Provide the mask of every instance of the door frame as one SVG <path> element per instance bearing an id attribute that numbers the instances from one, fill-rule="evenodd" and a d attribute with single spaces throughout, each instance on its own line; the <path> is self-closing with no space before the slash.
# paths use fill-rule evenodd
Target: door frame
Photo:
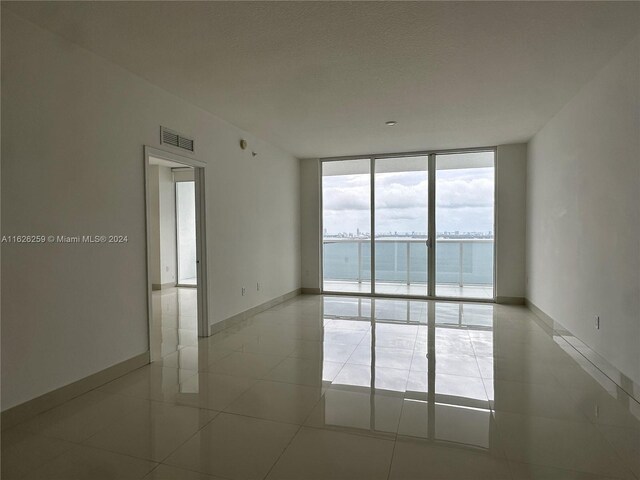
<path id="1" fill-rule="evenodd" d="M 152 282 L 150 269 L 151 263 L 151 251 L 149 185 L 149 176 L 150 158 L 152 157 L 180 164 L 194 169 L 196 212 L 196 247 L 197 269 L 197 332 L 199 337 L 209 336 L 208 311 L 209 306 L 206 237 L 205 169 L 207 164 L 194 158 L 183 156 L 166 150 L 144 145 L 144 176 L 145 210 L 146 268 L 147 290 L 148 335 L 150 352 L 152 344 L 151 336 L 153 324 Z M 158 360 L 157 356 L 150 361 Z M 152 358 L 155 352 L 151 352 Z"/>
<path id="2" fill-rule="evenodd" d="M 356 155 L 320 158 L 318 163 L 319 191 L 319 215 L 320 277 L 320 292 L 333 295 L 428 299 L 450 301 L 458 301 L 485 303 L 496 303 L 498 234 L 497 229 L 498 208 L 497 197 L 498 162 L 496 146 L 466 148 L 418 151 L 395 153 Z M 435 236 L 436 210 L 436 155 L 475 153 L 492 152 L 494 161 L 494 186 L 493 199 L 494 203 L 493 222 L 494 239 L 493 246 L 493 298 L 456 297 L 437 296 L 435 279 L 436 275 L 436 240 Z M 427 295 L 380 294 L 375 292 L 375 165 L 376 159 L 411 157 L 422 156 L 428 157 L 428 236 Z M 324 241 L 323 218 L 323 186 L 322 167 L 324 163 L 345 160 L 369 160 L 370 178 L 370 211 L 372 240 L 370 249 L 371 255 L 371 293 L 325 291 L 324 286 Z"/>

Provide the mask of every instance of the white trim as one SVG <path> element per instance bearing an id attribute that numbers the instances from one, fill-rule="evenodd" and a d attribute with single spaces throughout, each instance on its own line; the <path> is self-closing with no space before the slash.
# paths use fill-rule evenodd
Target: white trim
<path id="1" fill-rule="evenodd" d="M 395 158 L 421 156 L 425 156 L 435 154 L 477 153 L 490 151 L 498 149 L 496 146 L 488 146 L 484 147 L 476 147 L 466 148 L 450 149 L 430 150 L 406 152 L 378 154 L 355 155 L 336 157 L 328 157 L 320 158 L 320 162 L 358 159 L 381 158 Z"/>
<path id="2" fill-rule="evenodd" d="M 209 308 L 208 285 L 208 271 L 207 252 L 206 229 L 206 204 L 205 171 L 203 167 L 194 168 L 195 191 L 196 203 L 196 235 L 197 281 L 198 336 L 210 336 L 209 329 L 208 312 Z"/>
<path id="3" fill-rule="evenodd" d="M 145 158 L 149 156 L 174 162 L 193 167 L 201 167 L 203 168 L 207 166 L 207 164 L 194 158 L 188 157 L 172 152 L 145 145 L 144 148 L 145 154 Z"/>
<path id="4" fill-rule="evenodd" d="M 372 295 L 376 295 L 376 244 L 375 230 L 376 224 L 375 213 L 376 215 L 375 202 L 376 189 L 375 182 L 375 175 L 376 159 L 372 156 L 369 160 L 370 176 L 370 292 Z M 372 329 L 372 333 L 375 333 L 375 329 Z M 374 375 L 371 376 L 373 382 Z M 374 342 L 375 337 L 371 338 Z M 372 362 L 374 361 L 374 357 L 372 357 Z M 372 316 L 372 322 L 373 320 L 373 314 Z"/>
<path id="5" fill-rule="evenodd" d="M 427 256 L 427 297 L 436 297 L 435 283 L 436 275 L 436 185 L 436 155 L 432 153 L 428 155 L 427 168 L 428 179 L 427 183 L 428 187 L 427 216 L 427 233 L 428 237 Z"/>
<path id="6" fill-rule="evenodd" d="M 194 168 L 194 177 L 196 188 L 196 228 L 198 265 L 197 274 L 198 320 L 198 336 L 209 336 L 208 321 L 208 303 L 206 249 L 206 229 L 205 218 L 206 207 L 205 200 L 204 169 L 207 164 L 196 159 L 144 145 L 144 169 L 145 219 L 147 296 L 148 334 L 148 338 L 151 361 L 158 360 L 152 351 L 151 335 L 153 323 L 152 298 L 152 284 L 150 271 L 151 259 L 150 219 L 149 194 L 149 169 L 151 157 L 157 158 L 189 166 Z"/>
<path id="7" fill-rule="evenodd" d="M 498 209 L 499 207 L 498 198 L 498 148 L 497 146 L 493 148 L 494 166 L 494 221 L 493 226 L 494 234 L 493 257 L 493 298 L 497 301 L 498 297 L 497 292 L 497 287 L 498 281 L 497 277 L 498 271 L 497 267 L 498 261 L 497 252 L 498 254 Z"/>
<path id="8" fill-rule="evenodd" d="M 323 231 L 324 225 L 323 216 L 324 212 L 323 207 L 323 162 L 319 160 L 317 162 L 318 182 L 317 182 L 319 205 L 319 260 L 319 280 L 319 292 L 321 295 L 324 291 L 324 258 L 323 254 L 324 244 L 324 235 Z"/>

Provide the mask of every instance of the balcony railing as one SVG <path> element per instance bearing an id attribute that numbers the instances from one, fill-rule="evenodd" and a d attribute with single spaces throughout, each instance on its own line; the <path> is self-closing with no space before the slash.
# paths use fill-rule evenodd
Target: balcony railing
<path id="1" fill-rule="evenodd" d="M 466 286 L 473 285 L 488 286 L 493 285 L 493 258 L 494 254 L 493 239 L 449 239 L 441 238 L 436 240 L 436 284 Z M 427 247 L 425 238 L 379 238 L 375 240 L 376 274 L 376 282 L 410 284 L 427 284 Z M 371 240 L 364 238 L 325 238 L 323 242 L 324 252 L 324 279 L 330 281 L 351 281 L 361 283 L 371 280 L 370 250 Z"/>

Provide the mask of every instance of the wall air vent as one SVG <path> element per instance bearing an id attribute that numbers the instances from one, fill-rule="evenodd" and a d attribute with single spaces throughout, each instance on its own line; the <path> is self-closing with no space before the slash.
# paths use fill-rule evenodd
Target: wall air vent
<path id="1" fill-rule="evenodd" d="M 167 128 L 161 126 L 161 144 L 164 144 L 179 148 L 187 151 L 194 152 L 194 140 Z"/>

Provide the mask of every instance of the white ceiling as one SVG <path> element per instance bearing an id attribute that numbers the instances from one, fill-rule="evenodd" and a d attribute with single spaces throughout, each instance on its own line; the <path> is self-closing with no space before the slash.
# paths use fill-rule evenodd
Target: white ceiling
<path id="1" fill-rule="evenodd" d="M 194 168 L 184 164 L 179 163 L 151 156 L 149 158 L 149 165 L 156 165 L 173 168 L 193 169 Z"/>
<path id="2" fill-rule="evenodd" d="M 16 13 L 79 44 L 145 78 L 159 86 L 300 157 L 312 157 L 491 145 L 528 140 L 639 31 L 640 3 L 607 2 L 215 2 L 18 2 L 8 5 Z M 383 125 L 390 118 L 399 122 L 394 128 Z"/>

